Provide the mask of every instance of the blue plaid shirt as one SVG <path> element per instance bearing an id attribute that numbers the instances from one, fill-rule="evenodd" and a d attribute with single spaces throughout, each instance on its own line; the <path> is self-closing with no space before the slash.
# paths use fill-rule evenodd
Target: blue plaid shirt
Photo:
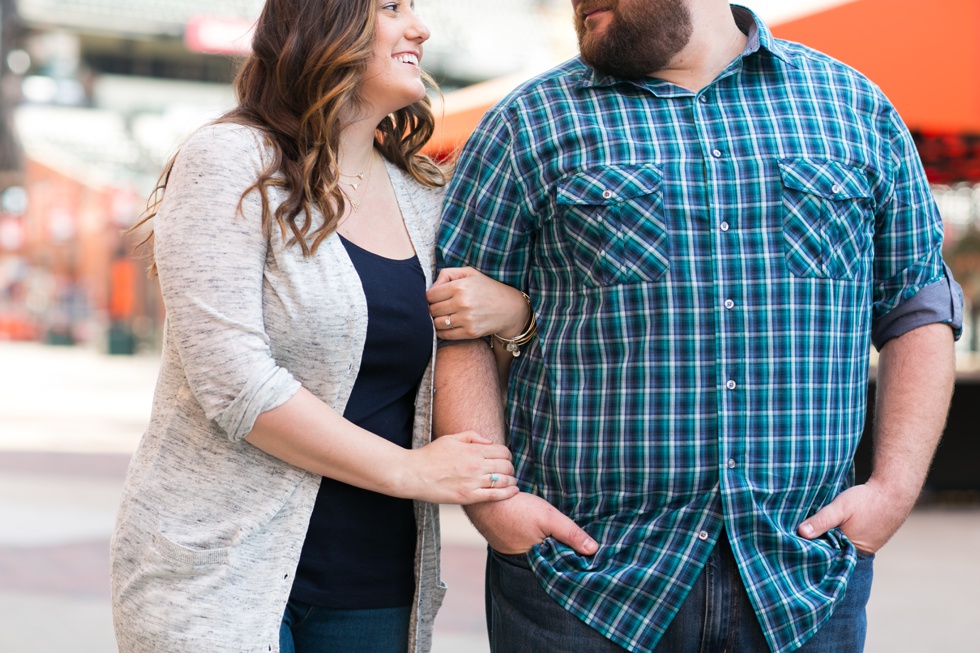
<path id="1" fill-rule="evenodd" d="M 599 75 L 576 58 L 522 86 L 489 112 L 465 148 L 449 192 L 440 239 L 446 265 L 471 265 L 530 294 L 539 322 L 539 336 L 513 364 L 509 395 L 509 436 L 522 489 L 545 498 L 585 528 L 601 544 L 597 555 L 584 557 L 550 539 L 529 553 L 535 574 L 554 600 L 616 643 L 636 652 L 652 650 L 689 592 L 723 527 L 727 530 L 751 600 L 773 651 L 793 651 L 815 632 L 841 598 L 855 561 L 855 547 L 837 530 L 812 543 L 797 536 L 796 527 L 853 482 L 852 459 L 864 426 L 870 346 L 927 322 L 956 322 L 953 284 L 941 259 L 942 225 L 909 133 L 880 90 L 850 68 L 802 46 L 774 39 L 766 27 L 744 8 L 734 10 L 750 41 L 745 51 L 711 84 L 696 94 L 658 79 L 628 81 Z"/>

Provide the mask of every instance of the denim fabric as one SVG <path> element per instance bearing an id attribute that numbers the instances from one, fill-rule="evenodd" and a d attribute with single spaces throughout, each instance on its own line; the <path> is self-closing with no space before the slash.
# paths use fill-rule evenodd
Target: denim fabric
<path id="1" fill-rule="evenodd" d="M 805 643 L 798 653 L 859 653 L 863 651 L 867 632 L 866 608 L 872 588 L 874 555 L 866 555 L 858 553 L 856 566 L 848 582 L 846 594 L 840 604 L 835 609 L 831 617 L 810 640 Z"/>
<path id="2" fill-rule="evenodd" d="M 623 649 L 568 612 L 542 589 L 530 568 L 525 555 L 506 555 L 490 550 L 487 567 L 487 624 L 491 653 L 556 653 L 563 652 L 586 653 L 622 653 Z"/>
<path id="3" fill-rule="evenodd" d="M 353 610 L 323 608 L 293 600 L 289 600 L 280 629 L 280 653 L 405 653 L 408 649 L 409 625 L 411 607 Z"/>
<path id="4" fill-rule="evenodd" d="M 620 653 L 624 650 L 568 612 L 544 592 L 534 575 L 524 555 L 513 556 L 500 554 L 490 550 L 487 568 L 487 623 L 492 653 L 541 653 L 547 651 L 574 651 L 578 653 Z M 741 580 L 736 563 L 726 538 L 722 537 L 712 553 L 686 600 L 667 628 L 653 653 L 758 653 L 770 650 Z M 866 606 L 869 598 L 873 573 L 873 556 L 861 556 L 849 581 L 846 594 L 829 619 L 811 639 L 798 649 L 798 653 L 859 653 L 863 651 L 866 632 Z"/>

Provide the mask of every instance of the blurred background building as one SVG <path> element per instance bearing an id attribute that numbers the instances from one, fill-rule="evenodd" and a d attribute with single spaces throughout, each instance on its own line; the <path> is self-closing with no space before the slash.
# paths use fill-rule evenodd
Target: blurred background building
<path id="1" fill-rule="evenodd" d="M 163 313 L 155 286 L 131 255 L 134 239 L 120 234 L 138 218 L 166 158 L 188 132 L 232 106 L 231 80 L 238 61 L 248 51 L 250 29 L 263 4 L 262 0 L 0 0 L 0 339 L 39 340 L 54 344 L 88 343 L 119 354 L 155 348 Z M 980 189 L 980 93 L 965 90 L 980 79 L 980 18 L 975 0 L 938 0 L 944 9 L 921 13 L 911 0 L 746 0 L 785 36 L 811 44 L 857 66 L 885 87 L 901 111 L 918 96 L 932 102 L 920 111 L 932 117 L 956 108 L 961 125 L 911 124 L 948 225 L 950 258 L 975 307 L 980 306 Z M 426 47 L 425 66 L 439 82 L 446 98 L 435 98 L 445 132 L 435 148 L 450 152 L 488 105 L 522 79 L 574 54 L 576 47 L 568 0 L 418 0 L 417 6 L 434 34 Z M 877 60 L 905 61 L 866 35 L 869 22 L 833 13 L 862 11 L 888 23 L 889 43 L 909 51 L 933 52 L 932 58 L 913 72 L 931 80 L 928 93 L 913 85 L 913 98 L 900 101 L 881 79 L 890 73 L 874 70 Z M 977 348 L 976 328 L 966 340 Z"/>
<path id="2" fill-rule="evenodd" d="M 106 346 L 111 353 L 130 353 L 140 347 L 154 347 L 162 315 L 154 281 L 149 283 L 131 255 L 133 240 L 120 235 L 139 215 L 167 156 L 189 131 L 231 107 L 234 99 L 230 85 L 237 63 L 248 50 L 250 29 L 264 2 L 257 0 L 0 0 L 0 240 L 0 339 L 42 340 L 54 344 L 93 343 Z M 574 53 L 574 37 L 566 0 L 422 0 L 418 3 L 435 36 L 427 46 L 425 65 L 446 91 L 533 68 L 540 69 Z"/>

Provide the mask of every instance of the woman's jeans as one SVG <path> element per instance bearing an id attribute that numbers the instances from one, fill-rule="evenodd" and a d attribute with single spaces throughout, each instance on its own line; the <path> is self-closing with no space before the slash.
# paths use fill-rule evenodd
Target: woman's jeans
<path id="1" fill-rule="evenodd" d="M 623 649 L 601 635 L 564 609 L 544 592 L 531 571 L 525 556 L 509 556 L 490 551 L 487 567 L 487 617 L 492 653 L 548 653 L 562 651 L 578 653 L 621 653 Z M 743 585 L 727 539 L 723 536 L 709 558 L 694 587 L 653 653 L 764 653 L 769 649 Z M 799 649 L 799 653 L 860 653 L 864 647 L 866 631 L 866 605 L 869 599 L 873 572 L 873 556 L 860 558 L 848 585 L 845 597 L 819 631 Z"/>
<path id="2" fill-rule="evenodd" d="M 280 653 L 406 653 L 408 646 L 408 636 L 411 607 L 355 610 L 345 610 L 317 607 L 290 599 L 287 605 L 280 630 Z"/>

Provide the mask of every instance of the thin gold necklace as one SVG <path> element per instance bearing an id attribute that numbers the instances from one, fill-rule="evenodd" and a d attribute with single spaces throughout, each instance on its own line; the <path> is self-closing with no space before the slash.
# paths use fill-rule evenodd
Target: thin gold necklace
<path id="1" fill-rule="evenodd" d="M 352 175 L 344 173 L 338 169 L 340 176 L 359 179 L 357 182 L 349 182 L 339 179 L 338 183 L 342 185 L 349 186 L 353 191 L 357 191 L 362 182 L 365 189 L 361 198 L 365 195 L 373 173 L 374 151 L 372 150 L 371 157 L 363 170 L 359 173 Z M 340 191 L 351 205 L 354 212 L 359 212 L 363 200 L 361 201 L 356 201 L 352 198 L 350 193 L 341 187 Z M 365 169 L 367 172 L 367 177 L 365 180 Z"/>

